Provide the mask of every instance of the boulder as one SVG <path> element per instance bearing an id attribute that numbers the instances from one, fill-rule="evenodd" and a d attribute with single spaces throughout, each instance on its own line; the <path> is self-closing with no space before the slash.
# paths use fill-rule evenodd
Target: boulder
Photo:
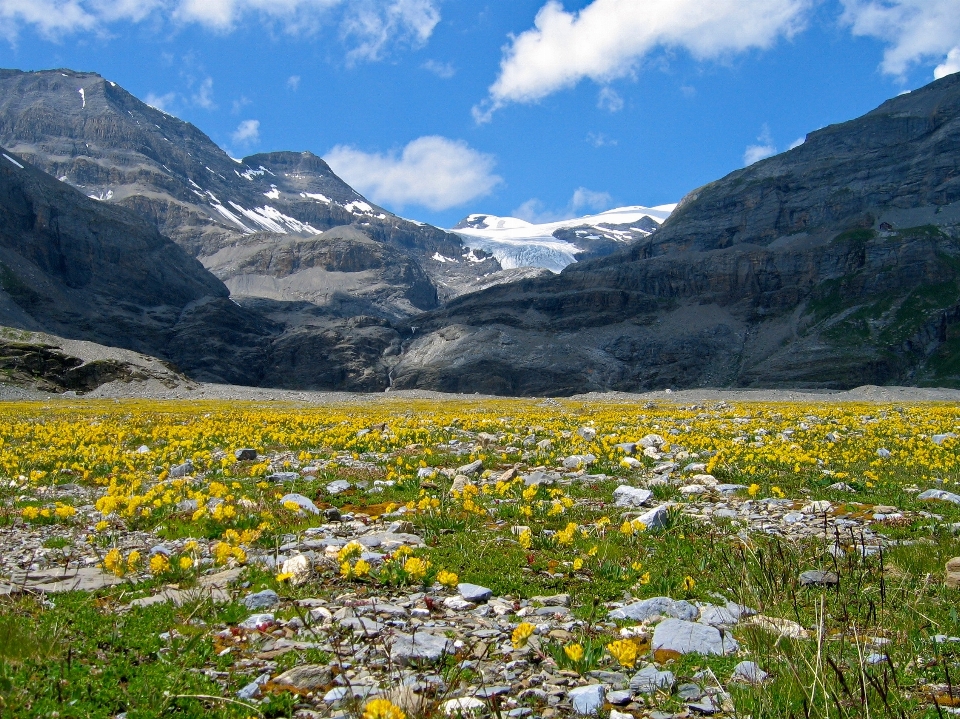
<path id="1" fill-rule="evenodd" d="M 667 619 L 658 624 L 654 632 L 652 646 L 653 651 L 663 650 L 685 654 L 695 653 L 703 655 L 722 655 L 736 652 L 739 648 L 738 642 L 729 636 L 725 636 L 716 628 L 711 626 L 678 619 Z"/>

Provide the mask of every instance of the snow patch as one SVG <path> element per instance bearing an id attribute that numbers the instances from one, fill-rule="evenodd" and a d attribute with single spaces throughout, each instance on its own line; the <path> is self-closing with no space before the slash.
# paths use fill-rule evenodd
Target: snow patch
<path id="1" fill-rule="evenodd" d="M 646 235 L 650 233 L 638 228 L 633 231 L 611 229 L 608 225 L 621 226 L 636 223 L 646 216 L 661 225 L 677 207 L 674 203 L 651 208 L 640 206 L 624 207 L 593 215 L 550 223 L 535 225 L 518 218 L 479 214 L 472 214 L 451 231 L 461 237 L 467 247 L 483 250 L 493 255 L 505 270 L 523 267 L 542 267 L 558 274 L 565 267 L 576 262 L 576 255 L 587 248 L 587 242 L 605 239 L 626 243 L 635 240 L 638 232 Z M 557 230 L 589 227 L 587 231 L 577 229 L 575 234 L 579 241 L 583 240 L 584 247 L 553 236 Z"/>
<path id="2" fill-rule="evenodd" d="M 5 153 L 3 153 L 3 157 L 5 158 L 10 162 L 21 169 L 24 169 L 24 166 L 16 160 L 11 157 Z M 66 179 L 65 177 L 62 179 Z"/>
<path id="3" fill-rule="evenodd" d="M 271 185 L 271 189 L 269 192 L 263 193 L 267 198 L 275 200 L 280 200 L 280 193 L 275 185 Z"/>
<path id="4" fill-rule="evenodd" d="M 457 263 L 457 259 L 449 258 L 444 256 L 438 252 L 434 252 L 436 253 L 432 257 L 432 259 L 441 263 Z"/>
<path id="5" fill-rule="evenodd" d="M 111 200 L 113 198 L 114 194 L 112 190 L 108 190 L 106 193 L 100 192 L 102 193 L 88 195 L 89 198 L 99 201 L 103 202 Z"/>
<path id="6" fill-rule="evenodd" d="M 345 209 L 355 214 L 371 214 L 373 209 L 372 206 L 365 202 L 361 201 L 356 201 L 343 205 Z"/>
<path id="7" fill-rule="evenodd" d="M 307 198 L 312 199 L 329 204 L 333 204 L 333 200 L 320 193 L 300 193 L 301 198 Z"/>
<path id="8" fill-rule="evenodd" d="M 239 213 L 266 231 L 282 234 L 290 232 L 318 235 L 322 232 L 306 223 L 302 223 L 294 218 L 285 215 L 269 205 L 250 210 L 246 209 L 231 200 L 229 204 Z"/>
<path id="9" fill-rule="evenodd" d="M 81 87 L 78 91 L 81 97 L 82 101 L 82 109 L 85 109 L 86 104 L 85 95 L 85 90 Z"/>

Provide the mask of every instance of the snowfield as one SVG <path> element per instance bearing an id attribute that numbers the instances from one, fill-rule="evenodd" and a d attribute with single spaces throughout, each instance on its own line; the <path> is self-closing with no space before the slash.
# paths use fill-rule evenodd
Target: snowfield
<path id="1" fill-rule="evenodd" d="M 523 267 L 540 267 L 558 273 L 567 266 L 576 262 L 576 254 L 590 250 L 591 244 L 600 241 L 612 241 L 626 244 L 651 233 L 649 219 L 660 226 L 669 216 L 677 205 L 671 204 L 650 208 L 639 206 L 618 208 L 594 215 L 543 224 L 533 224 L 517 218 L 478 214 L 470 215 L 450 231 L 461 237 L 467 247 L 483 250 L 495 256 L 505 270 Z"/>

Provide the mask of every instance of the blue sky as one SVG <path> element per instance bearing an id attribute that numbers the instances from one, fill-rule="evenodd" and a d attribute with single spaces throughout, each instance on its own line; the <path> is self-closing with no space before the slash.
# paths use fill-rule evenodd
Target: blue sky
<path id="1" fill-rule="evenodd" d="M 198 126 L 235 157 L 270 150 L 309 150 L 328 159 L 339 174 L 373 200 L 405 216 L 448 227 L 472 211 L 549 220 L 629 204 L 657 205 L 677 201 L 687 192 L 771 152 L 784 150 L 811 130 L 860 115 L 890 97 L 960 68 L 960 0 L 516 0 L 493 2 L 478 0 L 0 0 L 0 66 L 27 70 L 61 67 L 98 72 L 146 100 Z"/>

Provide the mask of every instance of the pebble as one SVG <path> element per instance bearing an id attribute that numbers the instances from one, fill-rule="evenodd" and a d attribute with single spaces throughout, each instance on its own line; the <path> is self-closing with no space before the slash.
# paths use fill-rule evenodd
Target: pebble
<path id="1" fill-rule="evenodd" d="M 243 448 L 235 450 L 234 454 L 236 461 L 251 461 L 256 460 L 258 456 L 258 452 L 256 449 L 248 448 Z"/>
<path id="2" fill-rule="evenodd" d="M 673 673 L 669 671 L 659 671 L 655 665 L 647 665 L 633 676 L 630 682 L 630 689 L 636 694 L 650 694 L 660 690 L 671 692 L 675 682 L 675 677 Z"/>
<path id="3" fill-rule="evenodd" d="M 833 572 L 817 570 L 809 570 L 800 574 L 799 581 L 802 586 L 834 586 L 839 584 L 839 576 Z"/>
<path id="4" fill-rule="evenodd" d="M 453 654 L 454 650 L 453 642 L 446 637 L 424 632 L 413 634 L 396 633 L 391 649 L 391 655 L 393 659 L 404 665 L 424 663 L 436 663 L 445 656 Z"/>
<path id="5" fill-rule="evenodd" d="M 457 589 L 463 599 L 476 604 L 486 602 L 492 598 L 493 594 L 492 590 L 488 588 L 468 583 L 459 583 Z"/>
<path id="6" fill-rule="evenodd" d="M 353 487 L 351 483 L 345 480 L 337 480 L 327 485 L 326 488 L 327 493 L 331 495 L 336 495 L 347 491 Z"/>
<path id="7" fill-rule="evenodd" d="M 302 510 L 315 514 L 319 514 L 320 512 L 319 508 L 308 498 L 300 494 L 292 493 L 283 496 L 279 501 L 281 505 L 287 502 L 292 502 L 300 506 Z"/>
<path id="8" fill-rule="evenodd" d="M 918 495 L 917 499 L 922 500 L 937 500 L 950 502 L 956 504 L 960 504 L 960 495 L 955 494 L 944 490 L 931 489 L 925 491 Z"/>
<path id="9" fill-rule="evenodd" d="M 440 711 L 447 716 L 453 716 L 473 714 L 479 714 L 483 712 L 486 706 L 484 702 L 478 699 L 471 697 L 463 697 L 445 701 L 440 707 Z"/>
<path id="10" fill-rule="evenodd" d="M 616 620 L 630 620 L 642 622 L 658 616 L 685 620 L 692 622 L 699 616 L 699 609 L 685 600 L 677 600 L 667 597 L 656 597 L 636 602 L 610 612 L 609 617 Z"/>
<path id="11" fill-rule="evenodd" d="M 280 599 L 277 593 L 272 590 L 268 589 L 257 593 L 250 594 L 243 598 L 242 602 L 246 608 L 250 610 L 269 609 L 279 605 Z"/>
<path id="12" fill-rule="evenodd" d="M 761 669 L 755 662 L 749 661 L 743 661 L 736 665 L 733 672 L 732 679 L 749 683 L 761 683 L 769 677 L 769 674 Z"/>

